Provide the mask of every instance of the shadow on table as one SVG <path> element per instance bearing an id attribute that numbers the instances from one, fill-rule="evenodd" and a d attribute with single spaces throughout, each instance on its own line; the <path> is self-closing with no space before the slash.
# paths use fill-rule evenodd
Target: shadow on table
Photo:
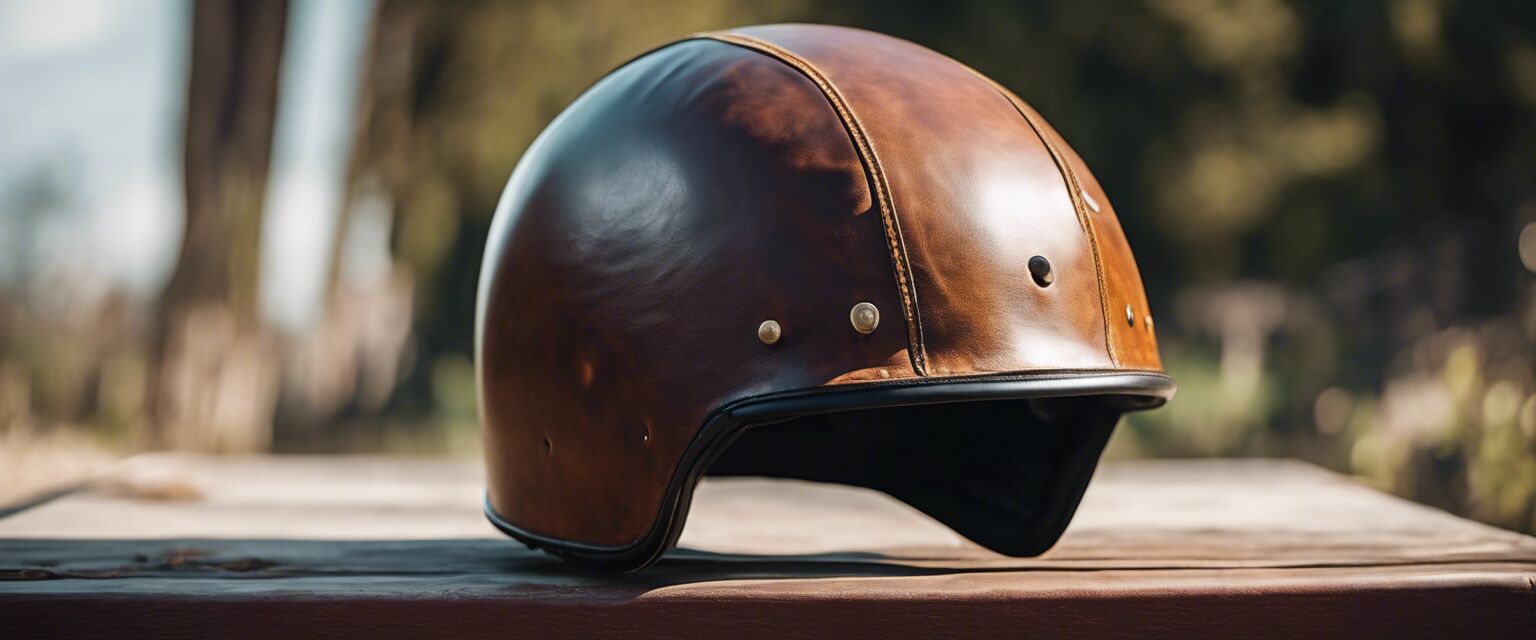
<path id="1" fill-rule="evenodd" d="M 722 580 L 914 576 L 1001 570 L 1019 571 L 1021 567 L 995 568 L 916 566 L 879 553 L 854 551 L 800 555 L 755 555 L 718 553 L 688 549 L 673 550 L 650 569 L 638 573 L 618 574 L 579 569 L 512 542 L 490 539 L 382 540 L 183 539 L 54 539 L 0 539 L 0 583 L 11 581 L 146 579 L 161 582 L 182 580 L 329 579 L 333 584 L 360 581 L 399 588 L 414 582 L 441 584 L 446 578 L 481 587 L 578 587 L 603 586 L 644 590 L 669 585 Z"/>

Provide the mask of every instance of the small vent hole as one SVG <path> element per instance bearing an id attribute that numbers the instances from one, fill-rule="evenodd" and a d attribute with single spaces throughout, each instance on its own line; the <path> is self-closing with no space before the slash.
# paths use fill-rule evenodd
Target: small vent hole
<path id="1" fill-rule="evenodd" d="M 1041 287 L 1046 287 L 1050 285 L 1054 282 L 1054 275 L 1052 267 L 1049 261 L 1043 256 L 1035 255 L 1028 262 L 1028 268 L 1035 283 Z"/>

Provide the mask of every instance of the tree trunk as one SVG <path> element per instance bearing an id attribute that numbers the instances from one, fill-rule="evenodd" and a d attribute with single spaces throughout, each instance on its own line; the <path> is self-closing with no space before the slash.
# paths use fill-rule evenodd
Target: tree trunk
<path id="1" fill-rule="evenodd" d="M 163 297 L 157 338 L 160 359 L 152 401 L 156 426 L 155 445 L 180 449 L 247 451 L 264 449 L 270 441 L 272 410 L 276 395 L 279 366 L 274 340 L 261 321 L 258 299 L 259 246 L 262 207 L 270 159 L 287 10 L 286 0 L 204 0 L 193 3 L 191 60 L 185 134 L 186 227 L 178 262 Z"/>

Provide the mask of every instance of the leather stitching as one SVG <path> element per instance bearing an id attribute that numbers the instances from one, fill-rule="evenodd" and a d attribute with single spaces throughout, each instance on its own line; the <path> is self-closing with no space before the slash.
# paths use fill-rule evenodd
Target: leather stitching
<path id="1" fill-rule="evenodd" d="M 839 91 L 813 64 L 795 54 L 773 44 L 753 37 L 730 33 L 705 33 L 693 37 L 714 40 L 750 49 L 769 56 L 795 69 L 816 84 L 836 112 L 853 141 L 857 152 L 871 176 L 877 205 L 880 213 L 907 321 L 911 360 L 914 371 L 918 376 L 926 376 L 926 353 L 915 289 L 910 280 L 910 265 L 884 172 L 863 128 Z"/>
<path id="2" fill-rule="evenodd" d="M 1009 101 L 1043 143 L 1063 176 L 1073 207 L 1090 245 L 1099 289 L 1099 295 L 1107 352 L 1111 362 L 1118 367 L 1121 363 L 1117 350 L 1112 329 L 1105 275 L 1096 230 L 1083 200 L 1080 183 L 1067 158 L 1050 138 L 1026 105 L 1018 97 L 995 81 L 973 69 L 965 67 L 972 74 L 988 83 L 992 88 Z"/>

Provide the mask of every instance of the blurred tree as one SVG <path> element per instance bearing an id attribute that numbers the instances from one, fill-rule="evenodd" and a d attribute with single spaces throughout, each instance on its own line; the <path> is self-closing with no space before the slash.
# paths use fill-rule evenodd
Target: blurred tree
<path id="1" fill-rule="evenodd" d="M 1147 284 L 1167 365 L 1181 384 L 1180 396 L 1164 410 L 1133 416 L 1115 437 L 1114 455 L 1272 455 L 1301 457 L 1364 476 L 1389 489 L 1505 526 L 1536 531 L 1536 144 L 1536 2 L 1429 0 L 1099 0 L 1045 1 L 581 0 L 378 0 L 362 71 L 343 212 L 333 246 L 325 314 L 313 332 L 287 343 L 271 336 L 257 311 L 257 252 L 287 18 L 285 1 L 205 0 L 190 4 L 192 26 L 185 130 L 186 238 L 145 342 L 136 304 L 77 305 L 63 269 L 39 269 L 33 245 L 72 205 L 46 175 L 0 206 L 16 213 L 0 237 L 0 268 L 17 287 L 0 292 L 0 424 L 93 422 L 107 430 L 136 430 L 149 403 L 152 445 L 247 451 L 363 427 L 317 446 L 357 448 L 361 432 L 401 423 L 423 434 L 453 432 L 473 447 L 472 322 L 482 242 L 502 186 L 528 144 L 580 91 L 635 54 L 692 32 L 771 22 L 824 22 L 877 30 L 942 51 L 990 75 L 1035 105 L 1085 158 L 1116 203 Z"/>
<path id="2" fill-rule="evenodd" d="M 483 242 L 502 184 L 533 137 L 581 91 L 624 60 L 681 34 L 739 24 L 778 21 L 797 15 L 806 3 L 794 0 L 771 2 L 703 0 L 651 3 L 580 0 L 568 2 L 462 2 L 447 4 L 410 0 L 381 0 L 377 6 L 372 43 L 365 62 L 350 177 L 351 201 L 380 199 L 390 210 L 391 252 L 398 271 L 408 275 L 414 287 L 413 342 L 403 379 L 387 407 L 392 415 L 474 420 L 471 363 L 474 298 Z M 346 295 L 333 279 L 332 296 Z"/>
<path id="3" fill-rule="evenodd" d="M 1208 0 L 1025 2 L 994 0 L 954 3 L 919 0 L 761 3 L 713 0 L 642 3 L 607 0 L 438 3 L 380 0 L 350 176 L 353 199 L 386 202 L 393 265 L 414 290 L 410 356 L 384 415 L 472 423 L 471 344 L 475 286 L 484 234 L 504 181 L 533 137 L 584 88 L 632 55 L 690 32 L 766 22 L 825 22 L 882 31 L 942 51 L 992 76 L 1034 104 L 1082 154 L 1115 200 L 1148 286 L 1166 361 L 1183 388 L 1172 406 L 1131 420 L 1116 439 L 1122 455 L 1294 455 L 1365 475 L 1396 491 L 1511 527 L 1536 530 L 1536 181 L 1536 4 L 1519 2 Z"/>
<path id="4" fill-rule="evenodd" d="M 192 4 L 191 48 L 185 136 L 186 223 L 180 255 L 161 301 L 157 340 L 159 363 L 151 393 L 157 445 L 181 448 L 223 450 L 259 450 L 269 445 L 277 371 L 272 340 L 260 318 L 257 299 L 258 243 L 276 110 L 276 99 L 287 12 L 285 0 L 203 0 Z"/>

